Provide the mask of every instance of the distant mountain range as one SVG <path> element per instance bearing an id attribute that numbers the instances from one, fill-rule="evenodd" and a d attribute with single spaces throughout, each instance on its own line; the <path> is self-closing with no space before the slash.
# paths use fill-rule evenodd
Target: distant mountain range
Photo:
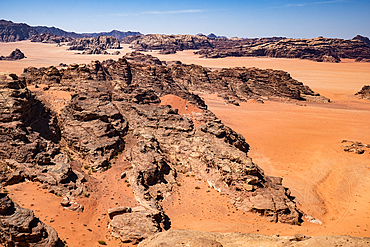
<path id="1" fill-rule="evenodd" d="M 90 37 L 96 37 L 100 35 L 107 36 L 112 36 L 118 39 L 121 39 L 128 36 L 143 35 L 139 32 L 135 32 L 129 31 L 126 32 L 117 30 L 113 30 L 109 32 L 89 33 L 82 33 L 68 32 L 56 27 L 38 26 L 30 26 L 24 23 L 13 23 L 12 21 L 0 20 L 0 42 L 11 42 L 30 39 L 33 35 L 45 33 L 49 33 L 58 36 L 77 38 Z"/>

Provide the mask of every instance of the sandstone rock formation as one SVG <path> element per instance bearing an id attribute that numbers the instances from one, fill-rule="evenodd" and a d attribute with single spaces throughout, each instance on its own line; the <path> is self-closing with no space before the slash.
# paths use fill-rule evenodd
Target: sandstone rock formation
<path id="1" fill-rule="evenodd" d="M 72 50 L 85 51 L 85 54 L 106 54 L 106 49 L 121 49 L 119 40 L 113 37 L 109 37 L 100 35 L 96 38 L 83 38 L 75 39 L 67 44 L 69 47 L 70 45 L 69 50 Z"/>
<path id="2" fill-rule="evenodd" d="M 21 207 L 17 204 L 11 201 L 7 195 L 3 193 L 0 193 L 0 244 L 7 246 L 27 246 L 31 247 L 42 246 L 48 246 L 53 247 L 58 246 L 59 239 L 56 231 L 51 227 L 41 222 L 34 214 L 31 210 Z"/>
<path id="3" fill-rule="evenodd" d="M 58 122 L 61 127 L 61 137 L 69 147 L 90 163 L 92 169 L 100 169 L 108 165 L 109 160 L 119 151 L 123 150 L 127 161 L 131 163 L 132 169 L 126 172 L 127 177 L 137 198 L 143 206 L 150 210 L 163 213 L 160 201 L 170 193 L 178 172 L 192 171 L 232 198 L 237 206 L 246 211 L 252 211 L 264 216 L 270 220 L 294 224 L 300 220 L 301 213 L 297 210 L 288 190 L 282 187 L 280 179 L 266 176 L 246 155 L 249 148 L 243 137 L 221 123 L 206 107 L 203 101 L 197 96 L 188 92 L 194 90 L 208 90 L 230 94 L 241 100 L 256 96 L 272 96 L 281 98 L 301 100 L 305 94 L 315 97 L 315 93 L 307 87 L 293 79 L 285 72 L 281 71 L 238 68 L 213 71 L 194 65 L 173 64 L 169 66 L 153 57 L 134 52 L 121 59 L 102 63 L 95 61 L 88 65 L 70 65 L 67 69 L 47 68 L 31 68 L 25 69 L 26 82 L 30 84 L 44 83 L 50 85 L 50 89 L 58 87 L 72 91 L 73 97 L 63 110 Z M 168 106 L 157 106 L 160 97 L 167 94 L 174 94 L 187 100 L 204 111 L 194 116 L 184 117 Z"/>
<path id="4" fill-rule="evenodd" d="M 26 24 L 22 23 L 14 23 L 10 21 L 2 20 L 0 20 L 0 42 L 12 42 L 24 40 L 28 39 L 33 36 L 37 34 L 37 31 L 35 30 L 30 26 Z"/>
<path id="5" fill-rule="evenodd" d="M 57 36 L 53 34 L 46 33 L 43 33 L 35 35 L 30 38 L 31 42 L 35 42 L 50 43 L 56 43 L 58 44 L 64 42 L 70 42 L 74 39 L 68 37 L 58 36 Z"/>
<path id="6" fill-rule="evenodd" d="M 38 181 L 42 183 L 42 187 L 55 194 L 76 195 L 82 194 L 85 189 L 83 183 L 85 179 L 83 175 L 71 168 L 70 159 L 67 154 L 61 151 L 59 143 L 60 139 L 60 131 L 57 118 L 54 113 L 49 110 L 27 89 L 25 81 L 22 77 L 18 78 L 15 74 L 3 73 L 0 76 L 0 93 L 1 97 L 0 104 L 0 126 L 2 130 L 0 137 L 0 159 L 8 171 L 0 175 L 0 182 L 6 185 L 17 183 L 27 179 L 34 181 Z"/>
<path id="7" fill-rule="evenodd" d="M 295 236 L 284 236 L 280 237 L 276 236 L 268 236 L 256 234 L 232 233 L 224 233 L 204 232 L 189 230 L 172 230 L 161 233 L 158 233 L 141 242 L 138 246 L 141 247 L 168 247 L 172 246 L 185 247 L 185 246 L 192 247 L 200 246 L 219 247 L 229 247 L 233 246 L 244 247 L 273 247 L 277 246 L 281 247 L 288 246 L 294 247 L 305 246 L 315 246 L 330 247 L 335 246 L 362 247 L 369 246 L 370 242 L 370 238 L 362 238 L 347 236 L 315 236 L 311 237 L 300 234 L 296 234 Z"/>
<path id="8" fill-rule="evenodd" d="M 4 56 L 0 56 L 0 60 L 6 60 L 10 61 L 19 60 L 25 58 L 25 56 L 23 52 L 21 52 L 18 48 L 13 51 L 12 51 L 10 55 L 5 57 Z"/>
<path id="9" fill-rule="evenodd" d="M 360 36 L 362 35 L 358 35 L 354 37 L 353 40 L 359 40 L 365 43 L 370 46 L 370 39 L 368 37 Z"/>
<path id="10" fill-rule="evenodd" d="M 125 243 L 130 242 L 136 244 L 154 234 L 163 230 L 167 230 L 168 228 L 164 215 L 159 211 L 146 210 L 146 209 L 140 206 L 133 208 L 126 208 L 122 211 L 122 207 L 108 210 L 109 214 L 112 220 L 107 227 L 112 230 L 112 236 L 122 239 L 120 240 Z"/>
<path id="11" fill-rule="evenodd" d="M 21 78 L 11 74 L 1 75 L 2 112 L 0 124 L 3 131 L 1 136 L 0 155 L 2 162 L 7 168 L 7 172 L 1 173 L 1 182 L 5 185 L 17 183 L 26 179 L 43 182 L 43 188 L 66 197 L 61 203 L 68 209 L 82 209 L 69 198 L 85 193 L 84 181 L 89 179 L 89 174 L 83 175 L 79 170 L 83 166 L 90 172 L 103 171 L 112 165 L 111 159 L 120 152 L 131 169 L 123 171 L 138 201 L 143 207 L 139 209 L 110 212 L 112 220 L 110 226 L 115 235 L 123 241 L 137 242 L 156 232 L 168 229 L 170 221 L 163 210 L 161 203 L 172 191 L 177 182 L 177 173 L 194 172 L 212 187 L 226 194 L 240 210 L 254 212 L 274 222 L 296 224 L 301 221 L 302 213 L 297 209 L 288 189 L 282 187 L 282 179 L 268 176 L 247 156 L 249 146 L 243 137 L 223 124 L 208 110 L 203 100 L 191 91 L 205 91 L 213 93 L 222 93 L 240 101 L 251 98 L 266 97 L 293 100 L 304 100 L 304 96 L 319 97 L 311 89 L 290 77 L 288 72 L 250 68 L 232 68 L 212 71 L 200 66 L 177 63 L 165 63 L 151 56 L 133 52 L 118 60 L 93 61 L 89 64 L 71 64 L 66 68 L 26 68 Z M 198 108 L 197 113 L 189 116 L 179 115 L 177 110 L 167 106 L 159 106 L 161 96 L 172 94 L 185 99 Z M 51 91 L 66 91 L 72 96 L 58 112 L 50 105 L 43 95 Z M 26 88 L 26 83 L 37 87 L 42 83 L 44 88 L 35 95 Z M 138 225 L 143 223 L 151 225 L 147 230 Z"/>
<path id="12" fill-rule="evenodd" d="M 135 50 L 139 51 L 158 50 L 167 51 L 171 51 L 168 53 L 173 53 L 177 51 L 192 49 L 209 48 L 213 48 L 208 38 L 203 36 L 183 35 L 168 35 L 152 34 L 150 35 L 139 36 L 138 39 L 134 40 L 130 43 L 130 47 Z"/>
<path id="13" fill-rule="evenodd" d="M 221 47 L 215 47 L 214 49 L 202 50 L 196 53 L 205 57 L 214 58 L 232 56 L 263 56 L 281 58 L 296 58 L 307 59 L 319 62 L 339 62 L 341 58 L 348 58 L 355 59 L 359 57 L 366 58 L 370 58 L 370 47 L 362 41 L 358 40 L 347 40 L 318 37 L 313 39 L 285 39 L 274 42 L 265 42 L 261 44 L 243 44 L 243 40 L 240 44 Z"/>
<path id="14" fill-rule="evenodd" d="M 370 101 L 370 87 L 369 85 L 365 85 L 360 91 L 355 94 L 356 95 L 360 98 L 365 99 L 369 99 Z"/>

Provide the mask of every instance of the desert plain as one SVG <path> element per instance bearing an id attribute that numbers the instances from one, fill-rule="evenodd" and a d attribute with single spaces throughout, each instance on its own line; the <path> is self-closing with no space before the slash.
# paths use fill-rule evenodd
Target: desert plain
<path id="1" fill-rule="evenodd" d="M 168 55 L 161 55 L 156 52 L 147 53 L 166 61 L 178 60 L 187 64 L 197 64 L 213 69 L 229 67 L 251 67 L 277 69 L 287 71 L 295 79 L 307 85 L 316 92 L 330 99 L 330 103 L 264 100 L 263 104 L 250 99 L 237 106 L 225 104 L 224 100 L 206 92 L 197 92 L 205 101 L 211 111 L 226 125 L 243 135 L 250 147 L 249 155 L 257 165 L 261 167 L 267 175 L 283 177 L 283 185 L 291 190 L 299 209 L 304 213 L 304 223 L 295 226 L 279 223 L 272 223 L 252 213 L 244 213 L 236 209 L 226 196 L 209 187 L 207 183 L 193 174 L 180 175 L 179 181 L 181 184 L 163 204 L 164 210 L 171 220 L 171 229 L 191 229 L 204 231 L 256 233 L 271 235 L 292 235 L 299 233 L 312 236 L 331 235 L 347 235 L 363 237 L 370 237 L 370 159 L 370 148 L 362 154 L 343 152 L 342 140 L 358 141 L 370 145 L 370 101 L 357 98 L 354 94 L 364 86 L 370 84 L 370 63 L 358 63 L 346 58 L 339 63 L 323 63 L 297 59 L 259 58 L 225 58 L 211 59 L 201 58 L 192 51 L 184 51 Z M 7 187 L 11 198 L 21 206 L 32 209 L 40 219 L 54 228 L 62 239 L 70 246 L 99 246 L 98 240 L 105 239 L 108 246 L 117 246 L 119 241 L 111 237 L 107 228 L 108 217 L 106 210 L 117 205 L 137 206 L 136 201 L 130 187 L 119 185 L 120 169 L 126 165 L 119 155 L 112 169 L 105 172 L 93 174 L 95 180 L 90 182 L 95 191 L 90 198 L 76 198 L 77 201 L 85 206 L 84 212 L 77 213 L 64 210 L 60 205 L 61 198 L 47 192 L 36 183 L 26 182 Z M 33 43 L 27 41 L 0 44 L 0 55 L 7 55 L 17 47 L 28 57 L 18 61 L 0 61 L 0 70 L 21 74 L 24 68 L 31 66 L 38 67 L 57 66 L 61 63 L 88 63 L 94 60 L 118 59 L 131 50 L 124 44 L 120 55 L 83 55 L 67 50 L 65 46 L 58 47 L 54 44 Z M 162 97 L 162 103 L 179 109 L 179 114 L 190 114 L 198 110 L 177 96 Z M 61 99 L 68 100 L 70 96 L 53 92 L 44 96 L 48 102 L 57 106 Z"/>

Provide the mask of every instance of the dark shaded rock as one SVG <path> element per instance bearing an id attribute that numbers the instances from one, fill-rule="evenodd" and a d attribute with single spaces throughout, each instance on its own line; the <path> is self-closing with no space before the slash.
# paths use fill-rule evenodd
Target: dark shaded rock
<path id="1" fill-rule="evenodd" d="M 12 42 L 24 40 L 28 39 L 33 36 L 37 34 L 37 32 L 35 29 L 28 25 L 23 23 L 14 23 L 10 21 L 2 20 L 0 20 L 0 42 Z"/>
<path id="2" fill-rule="evenodd" d="M 6 246 L 48 246 L 52 247 L 57 246 L 59 239 L 56 231 L 51 227 L 41 222 L 34 214 L 31 210 L 19 207 L 19 205 L 11 201 L 6 194 L 0 193 L 0 243 Z"/>
<path id="3" fill-rule="evenodd" d="M 368 37 L 360 36 L 362 35 L 358 35 L 356 36 L 351 40 L 359 40 L 365 43 L 370 46 L 370 39 Z"/>
<path id="4" fill-rule="evenodd" d="M 360 98 L 365 99 L 369 99 L 370 101 L 370 87 L 369 85 L 365 85 L 360 91 L 355 94 L 356 95 Z"/>
<path id="5" fill-rule="evenodd" d="M 6 60 L 10 61 L 19 60 L 25 58 L 25 56 L 23 52 L 21 52 L 18 48 L 13 51 L 12 51 L 10 55 L 5 57 L 4 56 L 0 56 L 0 60 Z"/>

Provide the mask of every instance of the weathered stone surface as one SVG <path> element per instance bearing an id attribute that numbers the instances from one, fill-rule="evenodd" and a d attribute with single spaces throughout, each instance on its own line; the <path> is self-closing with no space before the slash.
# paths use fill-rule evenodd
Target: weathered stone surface
<path id="1" fill-rule="evenodd" d="M 82 38 L 74 39 L 66 45 L 71 46 L 67 49 L 72 50 L 84 51 L 83 55 L 84 54 L 107 54 L 106 48 L 107 49 L 121 49 L 119 40 L 113 37 L 100 35 L 96 38 L 90 37 L 92 38 Z"/>
<path id="2" fill-rule="evenodd" d="M 365 99 L 366 99 L 370 100 L 370 87 L 369 85 L 365 85 L 360 91 L 355 94 L 356 95 L 360 98 Z"/>
<path id="3" fill-rule="evenodd" d="M 0 93 L 1 97 L 0 104 L 0 158 L 9 168 L 9 174 L 3 174 L 6 178 L 0 179 L 6 184 L 12 184 L 22 181 L 26 178 L 32 181 L 39 181 L 51 192 L 57 194 L 80 194 L 84 191 L 83 181 L 85 180 L 82 174 L 72 169 L 69 163 L 69 159 L 67 155 L 61 151 L 58 143 L 60 140 L 60 131 L 57 118 L 54 113 L 47 109 L 27 88 L 24 78 L 9 74 L 0 74 Z"/>
<path id="4" fill-rule="evenodd" d="M 84 156 L 90 162 L 92 167 L 96 168 L 108 165 L 108 161 L 119 151 L 123 149 L 124 145 L 122 138 L 127 130 L 127 123 L 116 107 L 110 100 L 108 94 L 102 94 L 97 97 L 92 97 L 82 93 L 73 97 L 69 104 L 64 109 L 61 118 L 62 132 L 62 136 L 69 146 Z"/>
<path id="5" fill-rule="evenodd" d="M 6 246 L 27 246 L 31 247 L 42 246 L 48 246 L 52 247 L 57 246 L 59 239 L 56 231 L 51 227 L 41 222 L 34 214 L 31 210 L 19 207 L 19 205 L 11 201 L 7 195 L 3 193 L 0 193 L 0 243 Z"/>
<path id="6" fill-rule="evenodd" d="M 63 42 L 71 42 L 73 39 L 69 37 L 57 36 L 53 34 L 47 33 L 43 33 L 35 35 L 30 38 L 31 42 L 51 43 L 54 43 L 59 44 Z"/>
<path id="7" fill-rule="evenodd" d="M 158 233 L 142 241 L 138 246 L 141 247 L 186 247 L 196 247 L 200 246 L 205 247 L 237 247 L 279 247 L 290 246 L 294 247 L 309 246 L 331 247 L 336 246 L 362 247 L 369 246 L 370 242 L 370 238 L 363 238 L 347 236 L 314 236 L 312 237 L 299 234 L 292 236 L 284 236 L 280 237 L 255 234 L 233 233 L 225 233 L 203 232 L 191 230 L 170 230 L 164 232 Z"/>
<path id="8" fill-rule="evenodd" d="M 191 49 L 198 49 L 206 47 L 209 48 L 213 45 L 209 42 L 209 38 L 203 36 L 183 35 L 169 35 L 151 34 L 149 35 L 144 35 L 137 37 L 130 43 L 130 47 L 135 50 L 139 51 L 158 50 L 162 50 L 172 51 L 169 53 L 174 53 L 175 51 L 179 51 Z"/>
<path id="9" fill-rule="evenodd" d="M 10 61 L 19 60 L 25 58 L 25 56 L 23 52 L 21 52 L 18 48 L 13 51 L 12 51 L 10 55 L 5 57 L 4 56 L 0 56 L 0 60 L 6 60 Z"/>
<path id="10" fill-rule="evenodd" d="M 126 213 L 131 213 L 131 208 L 129 207 L 119 206 L 121 207 L 112 208 L 108 209 L 108 214 L 111 220 L 114 216 Z"/>
<path id="11" fill-rule="evenodd" d="M 120 238 L 121 241 L 125 243 L 132 242 L 130 243 L 136 244 L 154 234 L 163 230 L 167 229 L 164 223 L 164 218 L 161 212 L 157 211 L 149 210 L 132 210 L 132 212 L 130 208 L 126 208 L 118 213 L 116 209 L 111 212 L 115 215 L 109 214 L 112 215 L 112 219 L 108 226 L 108 228 L 112 230 L 112 235 L 115 237 Z"/>

